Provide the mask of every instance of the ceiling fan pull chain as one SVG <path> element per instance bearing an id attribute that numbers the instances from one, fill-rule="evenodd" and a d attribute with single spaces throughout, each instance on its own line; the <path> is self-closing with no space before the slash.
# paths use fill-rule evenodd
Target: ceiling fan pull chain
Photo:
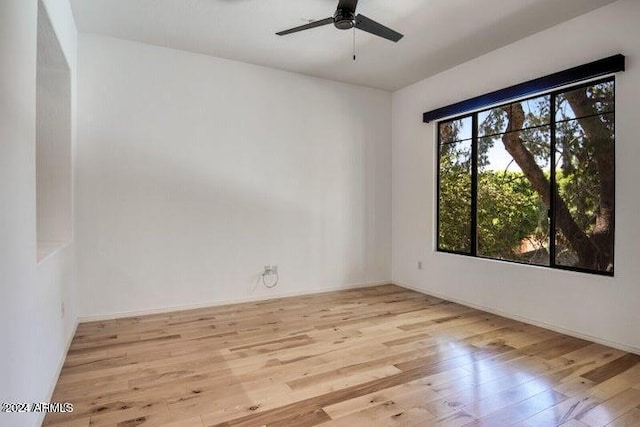
<path id="1" fill-rule="evenodd" d="M 353 30 L 353 60 L 356 61 L 356 39 L 355 41 L 356 35 L 356 29 L 354 25 Z"/>

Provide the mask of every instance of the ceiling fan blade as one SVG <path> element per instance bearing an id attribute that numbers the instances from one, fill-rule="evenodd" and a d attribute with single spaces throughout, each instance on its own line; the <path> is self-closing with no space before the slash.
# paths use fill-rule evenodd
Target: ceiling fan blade
<path id="1" fill-rule="evenodd" d="M 276 33 L 277 35 L 282 36 L 293 33 L 310 29 L 334 23 L 334 19 L 331 17 L 322 20 L 314 21 L 304 25 L 296 27 Z"/>
<path id="2" fill-rule="evenodd" d="M 358 0 L 340 0 L 337 9 L 340 9 L 350 11 L 354 14 L 358 3 Z"/>
<path id="3" fill-rule="evenodd" d="M 359 13 L 356 18 L 356 22 L 355 27 L 359 29 L 394 42 L 398 42 L 399 40 L 403 38 L 403 35 Z"/>

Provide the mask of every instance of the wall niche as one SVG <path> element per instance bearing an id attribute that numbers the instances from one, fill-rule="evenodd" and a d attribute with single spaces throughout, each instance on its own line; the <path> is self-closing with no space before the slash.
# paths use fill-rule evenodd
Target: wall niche
<path id="1" fill-rule="evenodd" d="M 71 78 L 70 69 L 44 5 L 41 0 L 38 6 L 36 112 L 36 194 L 37 226 L 37 262 L 41 261 L 69 244 L 72 238 L 72 172 L 71 139 Z"/>

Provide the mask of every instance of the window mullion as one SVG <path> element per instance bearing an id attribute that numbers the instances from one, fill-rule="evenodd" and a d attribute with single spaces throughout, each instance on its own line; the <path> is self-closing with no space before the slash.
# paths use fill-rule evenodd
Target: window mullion
<path id="1" fill-rule="evenodd" d="M 477 211 L 478 191 L 478 112 L 472 114 L 472 151 L 471 156 L 472 160 L 471 193 L 471 254 L 473 257 L 477 256 L 477 235 L 478 237 L 477 224 L 478 215 Z"/>
<path id="2" fill-rule="evenodd" d="M 437 162 L 436 166 L 437 172 L 437 183 L 436 194 L 437 198 L 436 207 L 436 250 L 440 250 L 441 246 L 440 239 L 440 223 L 441 219 L 440 216 L 441 194 L 441 152 L 442 148 L 441 141 L 441 126 L 442 125 L 438 124 L 437 129 Z"/>
<path id="3" fill-rule="evenodd" d="M 557 97 L 558 93 L 556 92 L 550 94 L 550 197 L 549 220 L 549 267 L 556 267 L 556 189 L 556 113 Z"/>

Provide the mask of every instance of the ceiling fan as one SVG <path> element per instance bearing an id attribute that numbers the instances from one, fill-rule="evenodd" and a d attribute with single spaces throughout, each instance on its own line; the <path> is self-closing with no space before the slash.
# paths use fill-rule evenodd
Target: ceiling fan
<path id="1" fill-rule="evenodd" d="M 348 30 L 354 28 L 364 31 L 394 42 L 398 42 L 403 36 L 403 35 L 365 16 L 361 14 L 355 15 L 358 0 L 339 0 L 338 6 L 336 11 L 332 17 L 311 22 L 307 24 L 296 27 L 276 33 L 277 35 L 282 36 L 314 28 L 326 25 L 332 24 L 337 28 L 341 30 Z"/>

